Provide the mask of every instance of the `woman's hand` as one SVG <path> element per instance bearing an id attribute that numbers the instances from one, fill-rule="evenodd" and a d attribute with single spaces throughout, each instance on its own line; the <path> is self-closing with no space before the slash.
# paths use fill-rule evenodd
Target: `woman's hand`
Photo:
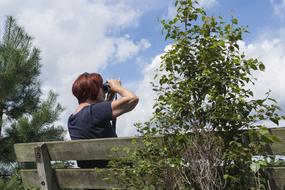
<path id="1" fill-rule="evenodd" d="M 112 79 L 110 80 L 108 80 L 108 85 L 109 85 L 112 92 L 118 92 L 122 87 L 121 88 L 121 84 L 120 80 Z"/>
<path id="2" fill-rule="evenodd" d="M 113 80 L 108 80 L 108 82 L 112 92 L 116 92 L 117 93 L 121 96 L 119 99 L 112 101 L 111 105 L 113 118 L 115 118 L 121 115 L 134 109 L 138 103 L 139 99 L 135 94 L 128 90 L 122 87 L 121 84 L 120 80 L 116 80 L 112 79 Z"/>

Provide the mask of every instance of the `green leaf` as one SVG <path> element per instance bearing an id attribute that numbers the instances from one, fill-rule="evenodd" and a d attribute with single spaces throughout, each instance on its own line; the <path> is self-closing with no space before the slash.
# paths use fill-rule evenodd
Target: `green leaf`
<path id="1" fill-rule="evenodd" d="M 262 71 L 266 70 L 265 69 L 265 65 L 261 63 L 260 65 L 259 63 L 259 69 Z"/>
<path id="2" fill-rule="evenodd" d="M 261 127 L 259 130 L 262 135 L 268 134 L 269 133 L 269 129 L 265 127 Z"/>
<path id="3" fill-rule="evenodd" d="M 180 1 L 176 0 L 175 3 L 175 7 L 177 7 L 177 6 L 179 2 Z"/>
<path id="4" fill-rule="evenodd" d="M 232 20 L 233 25 L 234 24 L 238 24 L 238 19 L 234 18 Z"/>
<path id="5" fill-rule="evenodd" d="M 279 120 L 275 118 L 270 118 L 271 121 L 277 125 L 279 125 Z"/>
<path id="6" fill-rule="evenodd" d="M 253 173 L 257 173 L 258 172 L 260 168 L 260 164 L 256 162 L 252 162 L 250 165 L 250 168 Z"/>

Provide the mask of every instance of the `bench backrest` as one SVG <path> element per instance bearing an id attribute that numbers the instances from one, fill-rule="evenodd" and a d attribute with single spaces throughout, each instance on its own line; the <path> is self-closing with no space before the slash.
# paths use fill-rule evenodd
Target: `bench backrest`
<path id="1" fill-rule="evenodd" d="M 129 138 L 113 138 L 101 139 L 83 140 L 71 141 L 28 143 L 22 143 L 14 145 L 16 156 L 18 162 L 36 162 L 37 166 L 37 169 L 22 169 L 21 173 L 23 181 L 26 186 L 39 187 L 42 189 L 51 190 L 56 190 L 62 188 L 84 188 L 103 189 L 120 188 L 121 186 L 115 177 L 111 177 L 111 180 L 105 180 L 106 177 L 110 177 L 111 175 L 110 169 L 82 169 L 78 168 L 60 169 L 52 169 L 50 163 L 51 161 L 82 160 L 110 160 L 127 156 L 126 152 L 122 151 L 114 151 L 114 149 L 119 149 L 127 147 L 131 150 L 133 150 L 140 145 L 140 137 L 131 137 Z M 275 128 L 270 131 L 277 136 L 283 143 L 274 143 L 268 148 L 272 155 L 285 155 L 285 128 Z M 279 167 L 277 168 L 270 168 L 272 180 L 274 184 L 274 189 L 285 189 L 285 167 Z"/>
<path id="2" fill-rule="evenodd" d="M 100 139 L 84 140 L 62 141 L 31 143 L 23 143 L 15 144 L 14 147 L 18 163 L 19 162 L 37 162 L 37 169 L 22 169 L 21 173 L 23 181 L 26 186 L 37 187 L 44 189 L 52 190 L 62 188 L 93 188 L 104 189 L 119 188 L 120 186 L 119 182 L 114 179 L 112 181 L 106 180 L 106 177 L 110 177 L 110 169 L 96 169 L 92 168 L 88 169 L 71 168 L 67 169 L 52 169 L 50 165 L 50 161 L 84 160 L 110 160 L 127 156 L 126 152 L 122 151 L 115 151 L 114 149 L 120 149 L 127 146 L 131 150 L 139 146 L 134 142 L 138 142 L 141 140 L 135 136 L 130 138 L 112 138 Z M 54 187 L 54 181 L 57 181 L 56 187 Z"/>

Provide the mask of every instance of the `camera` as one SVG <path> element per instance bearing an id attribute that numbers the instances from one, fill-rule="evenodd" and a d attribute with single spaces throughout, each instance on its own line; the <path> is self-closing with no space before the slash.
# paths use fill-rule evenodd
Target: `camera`
<path id="1" fill-rule="evenodd" d="M 111 91 L 111 89 L 107 80 L 104 84 L 103 82 L 103 90 L 105 94 L 108 93 L 112 92 Z"/>

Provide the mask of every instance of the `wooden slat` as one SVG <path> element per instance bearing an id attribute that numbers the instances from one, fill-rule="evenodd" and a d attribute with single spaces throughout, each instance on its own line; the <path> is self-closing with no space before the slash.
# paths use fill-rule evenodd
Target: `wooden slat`
<path id="1" fill-rule="evenodd" d="M 270 147 L 270 152 L 268 152 L 274 155 L 285 155 L 285 127 L 281 127 L 279 128 L 274 128 L 270 129 L 270 132 L 278 137 L 281 141 L 281 143 L 273 143 Z"/>
<path id="2" fill-rule="evenodd" d="M 86 188 L 103 189 L 107 189 L 118 188 L 122 187 L 119 183 L 114 177 L 111 177 L 113 179 L 111 180 L 105 178 L 110 178 L 110 173 L 111 175 L 110 169 L 56 169 L 55 171 L 58 182 L 60 188 Z M 40 184 L 38 175 L 36 170 L 35 169 L 32 169 L 28 170 L 21 170 L 21 173 L 24 185 L 28 187 L 40 187 Z"/>
<path id="3" fill-rule="evenodd" d="M 24 170 L 24 169 L 20 171 L 21 173 L 23 184 L 27 187 L 37 187 L 39 188 L 41 186 L 37 171 L 36 169 Z"/>
<path id="4" fill-rule="evenodd" d="M 270 181 L 269 179 L 270 186 L 272 190 L 284 190 L 285 188 L 285 167 L 275 167 L 273 168 L 268 168 L 268 170 L 270 173 Z"/>
<path id="5" fill-rule="evenodd" d="M 115 177 L 111 177 L 112 181 L 104 179 L 108 176 L 110 179 L 111 170 L 109 169 L 70 169 L 57 169 L 55 171 L 60 188 L 94 188 L 103 189 L 122 188 L 118 181 L 116 181 Z M 277 190 L 281 190 L 285 189 L 285 167 L 277 167 L 275 168 L 270 168 L 271 176 L 269 182 L 272 189 Z M 36 187 L 40 187 L 39 179 L 36 170 L 21 170 L 22 178 L 25 186 Z"/>
<path id="6" fill-rule="evenodd" d="M 116 151 L 112 150 L 116 147 L 119 148 L 129 147 L 131 151 L 132 150 L 139 146 L 140 138 L 138 137 L 127 137 L 123 138 L 111 138 L 101 139 L 83 140 L 71 141 L 49 142 L 46 143 L 48 147 L 50 156 L 52 161 L 59 160 L 98 160 L 103 159 L 108 160 L 116 158 L 126 157 L 127 156 L 126 152 L 122 151 Z M 19 144 L 15 144 L 14 146 L 18 162 L 35 162 L 34 151 L 34 147 L 39 145 L 41 143 L 23 143 Z M 283 143 L 275 143 L 271 145 L 269 149 L 271 154 L 281 155 L 285 155 L 285 128 L 271 128 L 271 132 L 278 137 Z M 136 144 L 132 143 L 137 140 Z"/>
<path id="7" fill-rule="evenodd" d="M 124 147 L 128 147 L 132 150 L 139 146 L 141 141 L 140 137 L 132 137 L 128 138 L 118 138 L 98 139 L 74 141 L 46 142 L 51 160 L 90 160 L 105 159 L 107 160 L 127 156 L 126 152 L 120 150 Z M 120 184 L 113 177 L 111 181 L 107 181 L 103 178 L 110 177 L 107 173 L 111 170 L 106 169 L 98 171 L 98 169 L 56 169 L 55 172 L 60 188 L 95 188 L 104 189 L 119 188 Z M 39 142 L 41 143 L 15 144 L 15 150 L 18 162 L 31 162 L 35 161 L 34 148 L 43 142 Z M 277 190 L 285 189 L 285 167 L 281 167 L 277 168 L 270 168 L 272 178 L 270 181 L 271 188 Z M 285 155 L 285 128 L 274 128 L 270 131 L 279 138 L 283 143 L 275 143 L 270 147 L 270 151 L 272 154 Z M 23 179 L 25 185 L 29 186 L 40 187 L 40 181 L 36 170 L 23 170 L 21 171 Z M 116 147 L 121 151 L 113 151 Z M 134 140 L 138 142 L 135 145 L 133 142 Z"/>
<path id="8" fill-rule="evenodd" d="M 108 160 L 116 158 L 119 158 L 127 156 L 126 152 L 122 151 L 121 149 L 125 147 L 129 147 L 130 149 L 134 149 L 137 145 L 133 142 L 141 140 L 137 137 L 132 137 L 128 138 L 127 137 L 123 138 L 110 138 L 102 139 L 82 140 L 66 141 L 62 141 L 46 142 L 49 152 L 50 157 L 52 161 L 61 160 Z M 18 163 L 19 162 L 35 162 L 34 150 L 34 146 L 35 147 L 42 143 L 21 143 L 19 144 L 15 144 L 14 147 Z M 119 148 L 120 151 L 114 151 L 114 148 Z"/>

